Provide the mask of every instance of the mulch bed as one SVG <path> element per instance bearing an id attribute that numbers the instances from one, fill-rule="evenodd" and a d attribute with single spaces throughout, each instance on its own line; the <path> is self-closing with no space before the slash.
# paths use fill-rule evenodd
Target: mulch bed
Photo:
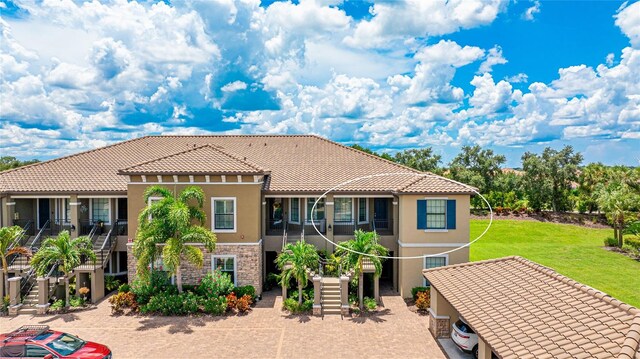
<path id="1" fill-rule="evenodd" d="M 545 211 L 531 214 L 524 213 L 522 214 L 515 214 L 511 213 L 498 215 L 494 212 L 493 220 L 527 220 L 534 221 L 577 225 L 590 228 L 610 228 L 606 221 L 605 215 L 597 214 L 565 213 L 563 212 L 549 212 Z M 489 214 L 479 214 L 477 210 L 472 210 L 471 219 L 489 219 Z"/>

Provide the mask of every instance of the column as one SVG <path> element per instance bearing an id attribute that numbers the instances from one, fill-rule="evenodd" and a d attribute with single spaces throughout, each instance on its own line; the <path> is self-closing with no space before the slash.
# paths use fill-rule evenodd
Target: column
<path id="1" fill-rule="evenodd" d="M 316 274 L 313 278 L 314 290 L 314 294 L 313 315 L 316 316 L 320 316 L 322 312 L 321 299 L 321 280 L 322 278 L 318 275 Z"/>
<path id="2" fill-rule="evenodd" d="M 334 242 L 334 198 L 332 193 L 326 195 L 325 202 L 325 216 L 327 224 L 326 231 L 326 236 L 330 241 Z M 336 249 L 325 240 L 325 251 L 332 252 Z"/>
<path id="3" fill-rule="evenodd" d="M 72 228 L 76 228 L 70 232 L 72 238 L 77 238 L 79 235 L 81 229 L 80 225 L 79 216 L 80 212 L 79 209 L 81 204 L 79 200 L 77 195 L 71 195 L 69 199 L 70 211 L 70 221 Z"/>
<path id="4" fill-rule="evenodd" d="M 348 287 L 349 279 L 350 278 L 345 275 L 341 275 L 340 277 L 341 295 L 341 311 L 342 315 L 348 315 L 349 313 L 348 291 Z"/>
<path id="5" fill-rule="evenodd" d="M 374 275 L 374 297 L 375 299 L 378 304 L 380 303 L 379 286 L 379 276 L 375 275 L 375 272 Z"/>
<path id="6" fill-rule="evenodd" d="M 4 295 L 5 288 L 5 284 L 6 284 L 4 276 L 4 272 L 0 270 L 0 298 L 4 298 L 5 294 Z M 8 288 L 7 289 L 8 291 Z"/>
<path id="7" fill-rule="evenodd" d="M 104 297 L 105 293 L 104 284 L 104 268 L 98 268 L 92 273 L 91 280 L 91 289 L 90 287 L 91 303 L 95 303 Z"/>
<path id="8" fill-rule="evenodd" d="M 19 309 L 21 305 L 20 298 L 20 282 L 22 278 L 18 276 L 19 277 L 14 277 L 9 279 L 9 301 L 10 299 L 9 315 L 17 315 Z"/>
<path id="9" fill-rule="evenodd" d="M 478 359 L 491 359 L 492 357 L 492 351 L 489 345 L 482 340 L 482 338 L 478 337 Z"/>
<path id="10" fill-rule="evenodd" d="M 49 306 L 48 300 L 49 288 L 49 278 L 39 277 L 36 279 L 38 288 L 38 303 L 36 307 L 37 311 L 37 314 L 45 314 Z"/>
<path id="11" fill-rule="evenodd" d="M 399 197 L 394 197 L 392 200 L 392 207 L 393 233 L 396 243 L 399 239 L 399 225 L 400 221 L 399 210 Z M 399 262 L 401 261 L 398 260 L 393 259 L 393 267 L 394 271 L 392 277 L 393 284 L 393 288 L 398 291 Z M 396 251 L 395 256 L 400 256 L 400 248 L 398 243 L 398 251 Z"/>
<path id="12" fill-rule="evenodd" d="M 3 205 L 4 207 L 2 213 L 2 225 L 5 226 L 12 226 L 14 223 L 15 204 L 15 200 L 13 199 L 9 196 L 8 196 L 3 199 Z"/>

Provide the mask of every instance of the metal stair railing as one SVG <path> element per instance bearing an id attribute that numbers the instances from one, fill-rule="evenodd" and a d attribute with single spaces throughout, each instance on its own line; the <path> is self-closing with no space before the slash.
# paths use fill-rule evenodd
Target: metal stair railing
<path id="1" fill-rule="evenodd" d="M 118 227 L 118 223 L 116 220 L 116 224 L 112 226 L 106 236 L 105 240 L 102 245 L 100 249 L 102 268 L 105 268 L 109 260 L 113 249 L 116 243 L 113 239 L 114 230 Z M 106 250 L 106 256 L 105 253 L 105 247 L 108 243 L 108 247 Z"/>
<path id="2" fill-rule="evenodd" d="M 28 271 L 26 275 L 21 278 L 20 288 L 21 302 L 26 297 L 34 286 L 36 282 L 34 277 L 35 275 L 35 271 L 33 268 Z"/>
<path id="3" fill-rule="evenodd" d="M 24 244 L 21 244 L 21 246 L 25 247 L 33 253 L 39 248 L 35 245 L 41 241 L 45 231 L 46 231 L 50 224 L 50 220 L 47 220 L 44 225 L 43 225 L 34 239 L 28 246 L 28 242 L 29 236 L 25 236 L 24 240 Z M 17 258 L 18 258 L 22 255 L 17 254 L 8 262 L 10 266 L 14 264 Z M 22 231 L 25 233 L 27 231 Z"/>
<path id="4" fill-rule="evenodd" d="M 58 285 L 58 278 L 60 278 L 62 273 L 59 269 L 59 264 L 57 261 L 51 268 L 45 277 L 45 278 L 49 279 L 48 283 L 47 294 L 47 298 L 50 300 L 55 293 Z M 50 278 L 55 278 L 55 285 L 53 285 L 52 287 Z"/>

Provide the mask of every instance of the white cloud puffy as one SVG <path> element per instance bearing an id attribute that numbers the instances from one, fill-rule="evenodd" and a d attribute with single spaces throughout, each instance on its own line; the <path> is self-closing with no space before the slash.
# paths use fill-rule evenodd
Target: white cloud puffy
<path id="1" fill-rule="evenodd" d="M 221 91 L 226 92 L 233 92 L 237 91 L 244 90 L 248 87 L 246 83 L 242 81 L 237 80 L 232 82 L 228 83 L 221 88 Z"/>
<path id="2" fill-rule="evenodd" d="M 484 62 L 482 62 L 479 69 L 479 73 L 488 73 L 492 71 L 494 65 L 506 64 L 508 61 L 503 57 L 502 52 L 502 48 L 497 45 L 490 49 L 486 58 Z"/>
<path id="3" fill-rule="evenodd" d="M 374 47 L 384 47 L 392 41 L 409 37 L 421 37 L 442 35 L 491 23 L 506 6 L 506 2 L 498 0 L 483 1 L 477 0 L 454 0 L 450 1 L 440 0 L 429 1 L 415 0 L 408 0 L 374 4 L 371 11 L 373 16 L 371 20 L 358 23 L 353 34 L 345 38 L 345 42 L 352 46 L 367 48 Z"/>
<path id="4" fill-rule="evenodd" d="M 630 40 L 632 45 L 636 48 L 640 48 L 640 2 L 636 2 L 630 5 L 629 6 L 626 1 L 621 7 L 615 17 L 616 18 L 615 23 Z"/>

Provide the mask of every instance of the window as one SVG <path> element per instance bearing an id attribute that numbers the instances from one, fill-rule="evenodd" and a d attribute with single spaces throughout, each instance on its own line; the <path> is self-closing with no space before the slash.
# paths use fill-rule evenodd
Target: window
<path id="1" fill-rule="evenodd" d="M 448 261 L 448 257 L 446 256 L 441 256 L 435 257 L 425 257 L 424 260 L 424 269 L 429 269 L 439 267 L 446 266 Z M 431 284 L 425 279 L 423 280 L 424 286 L 428 286 Z"/>
<path id="2" fill-rule="evenodd" d="M 149 197 L 148 200 L 148 207 L 151 207 L 151 205 L 162 200 L 162 197 Z M 149 221 L 153 220 L 152 219 L 152 215 L 150 213 L 149 215 Z"/>
<path id="3" fill-rule="evenodd" d="M 235 285 L 237 285 L 236 280 L 236 256 L 220 256 L 212 255 L 212 270 L 220 270 L 220 271 L 228 274 Z"/>
<path id="4" fill-rule="evenodd" d="M 51 348 L 60 354 L 64 356 L 68 356 L 72 354 L 85 345 L 84 341 L 78 338 L 68 334 L 62 334 L 61 336 L 47 344 L 48 347 Z"/>
<path id="5" fill-rule="evenodd" d="M 61 223 L 62 222 L 70 221 L 70 206 L 69 199 L 65 199 L 61 198 L 60 199 L 56 199 L 55 204 L 55 219 L 56 221 Z"/>
<path id="6" fill-rule="evenodd" d="M 101 221 L 106 224 L 110 224 L 110 199 L 106 198 L 92 198 L 90 203 L 91 205 L 91 219 L 94 221 Z"/>
<path id="7" fill-rule="evenodd" d="M 446 229 L 446 200 L 442 199 L 428 199 L 426 202 L 426 211 L 427 215 L 426 222 L 426 229 Z"/>
<path id="8" fill-rule="evenodd" d="M 289 202 L 289 219 L 291 223 L 294 223 L 299 224 L 300 222 L 300 203 L 299 198 L 291 198 Z"/>
<path id="9" fill-rule="evenodd" d="M 318 202 L 317 206 L 313 212 L 313 221 L 321 220 L 325 220 L 325 199 L 321 198 Z M 315 202 L 317 198 L 307 198 L 306 207 L 306 221 L 310 223 L 312 216 L 312 209 Z"/>
<path id="10" fill-rule="evenodd" d="M 358 222 L 361 223 L 367 223 L 368 221 L 368 207 L 369 207 L 367 198 L 359 198 L 358 201 Z"/>
<path id="11" fill-rule="evenodd" d="M 213 216 L 212 231 L 217 232 L 236 232 L 236 197 L 232 198 L 212 198 L 212 207 Z"/>
<path id="12" fill-rule="evenodd" d="M 27 345 L 26 348 L 26 353 L 25 357 L 32 358 L 43 358 L 48 355 L 53 353 L 48 351 L 48 350 L 38 346 L 32 345 Z"/>
<path id="13" fill-rule="evenodd" d="M 336 222 L 352 222 L 353 218 L 353 211 L 352 198 L 335 198 L 334 203 L 334 217 Z"/>

